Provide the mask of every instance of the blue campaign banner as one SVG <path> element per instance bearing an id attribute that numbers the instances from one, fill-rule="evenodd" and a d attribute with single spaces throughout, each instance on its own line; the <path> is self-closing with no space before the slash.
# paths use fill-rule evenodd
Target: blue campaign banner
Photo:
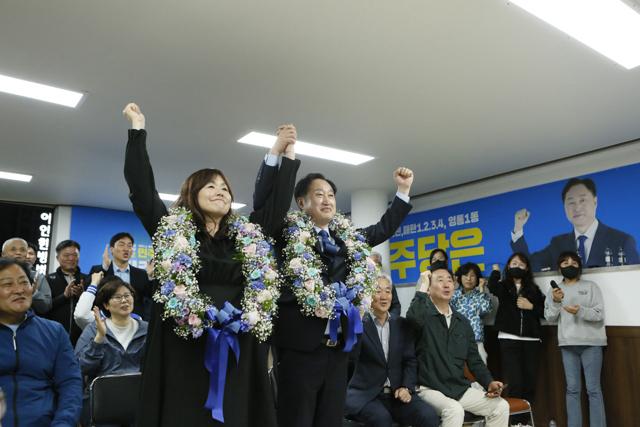
<path id="1" fill-rule="evenodd" d="M 92 265 L 101 264 L 103 251 L 113 235 L 119 232 L 128 232 L 133 236 L 135 241 L 133 254 L 130 260 L 131 265 L 144 268 L 152 258 L 153 254 L 151 239 L 135 214 L 131 212 L 98 208 L 73 206 L 71 214 L 70 238 L 80 243 L 81 248 L 80 259 L 80 265 L 81 271 L 88 273 Z"/>
<path id="2" fill-rule="evenodd" d="M 420 273 L 428 268 L 430 252 L 436 248 L 444 248 L 450 259 L 450 266 L 454 272 L 463 263 L 476 262 L 484 272 L 490 270 L 493 263 L 502 267 L 513 252 L 520 251 L 530 256 L 534 271 L 556 270 L 557 255 L 566 250 L 574 250 L 586 258 L 585 267 L 598 267 L 640 263 L 636 242 L 640 235 L 640 223 L 636 214 L 640 209 L 640 199 L 636 196 L 635 183 L 640 182 L 640 163 L 576 177 L 591 180 L 595 187 L 595 198 L 586 181 L 570 186 L 563 201 L 562 193 L 569 179 L 531 187 L 409 215 L 390 241 L 390 257 L 392 278 L 396 284 L 415 283 Z M 513 240 L 512 235 L 515 225 L 515 213 L 525 208 L 529 216 L 523 227 L 523 237 Z M 586 235 L 581 253 L 576 233 Z"/>

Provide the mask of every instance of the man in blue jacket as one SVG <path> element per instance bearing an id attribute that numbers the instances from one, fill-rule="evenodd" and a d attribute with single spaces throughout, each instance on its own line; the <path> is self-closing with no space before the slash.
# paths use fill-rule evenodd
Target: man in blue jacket
<path id="1" fill-rule="evenodd" d="M 59 323 L 35 316 L 31 310 L 33 288 L 29 278 L 29 266 L 7 258 L 0 258 L 0 388 L 4 391 L 7 405 L 7 413 L 3 420 L 4 426 L 27 426 L 31 427 L 58 426 L 75 426 L 79 418 L 82 402 L 82 381 L 79 366 L 70 343 L 68 334 Z"/>

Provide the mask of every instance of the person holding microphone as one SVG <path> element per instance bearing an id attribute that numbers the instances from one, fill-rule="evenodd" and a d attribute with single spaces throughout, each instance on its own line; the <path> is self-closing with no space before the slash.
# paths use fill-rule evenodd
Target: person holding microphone
<path id="1" fill-rule="evenodd" d="M 581 278 L 582 264 L 580 256 L 574 251 L 561 253 L 556 264 L 563 278 L 559 286 L 552 282 L 545 304 L 545 319 L 558 322 L 558 342 L 561 350 L 566 382 L 566 404 L 568 419 L 568 427 L 582 427 L 581 392 L 581 371 L 583 368 L 589 402 L 590 427 L 606 427 L 606 417 L 600 381 L 603 357 L 602 350 L 607 344 L 604 316 L 604 304 L 602 294 L 597 284 Z"/>

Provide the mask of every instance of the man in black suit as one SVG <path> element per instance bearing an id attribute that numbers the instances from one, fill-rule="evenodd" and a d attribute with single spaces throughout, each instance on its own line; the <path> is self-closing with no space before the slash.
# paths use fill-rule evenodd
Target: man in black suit
<path id="1" fill-rule="evenodd" d="M 372 314 L 366 313 L 363 320 L 364 332 L 357 346 L 349 357 L 356 362 L 354 374 L 349 383 L 346 400 L 346 413 L 352 418 L 363 423 L 368 427 L 391 427 L 393 422 L 414 427 L 437 427 L 441 420 L 433 408 L 414 394 L 417 381 L 417 363 L 415 353 L 415 335 L 409 323 L 403 318 L 390 313 L 392 294 L 391 278 L 382 274 L 378 279 L 378 286 L 372 300 Z"/>
<path id="2" fill-rule="evenodd" d="M 117 276 L 127 283 L 131 284 L 135 291 L 134 307 L 133 312 L 146 319 L 145 306 L 145 298 L 150 299 L 152 292 L 152 287 L 146 270 L 129 265 L 129 261 L 133 253 L 134 240 L 132 235 L 126 232 L 119 232 L 110 239 L 109 247 L 105 249 L 103 256 L 102 264 L 92 266 L 90 273 L 103 272 L 105 277 L 112 276 Z M 113 259 L 112 261 L 109 256 L 109 250 Z M 93 317 L 92 311 L 89 315 Z"/>
<path id="3" fill-rule="evenodd" d="M 343 351 L 343 340 L 334 341 L 329 339 L 329 321 L 326 317 L 306 316 L 301 313 L 301 308 L 288 283 L 282 290 L 273 338 L 277 353 L 278 389 L 278 419 L 280 427 L 332 427 L 341 425 L 344 410 L 347 376 L 348 354 Z M 328 225 L 336 214 L 335 185 L 321 174 L 309 174 L 298 182 L 294 191 L 294 197 L 299 208 L 309 215 L 317 234 L 322 230 L 327 233 L 323 239 L 315 235 L 315 252 L 324 266 L 321 275 L 324 286 L 330 288 L 333 283 L 344 282 L 349 270 L 345 242 L 338 239 Z M 408 169 L 399 167 L 394 173 L 394 180 L 398 188 L 398 193 L 379 223 L 360 230 L 370 246 L 378 245 L 392 236 L 410 210 L 409 193 L 414 174 Z M 254 209 L 258 209 L 271 191 L 287 193 L 291 188 L 273 188 L 277 171 L 277 156 L 284 153 L 281 162 L 290 161 L 287 157 L 294 158 L 295 130 L 292 126 L 285 126 L 277 132 L 291 132 L 291 138 L 279 138 L 261 168 L 257 177 L 254 198 Z M 276 241 L 276 250 L 281 261 L 286 240 L 283 229 L 267 231 Z M 347 330 L 347 321 L 342 316 L 342 329 Z"/>
<path id="4" fill-rule="evenodd" d="M 596 210 L 598 202 L 595 183 L 589 178 L 572 178 L 566 184 L 562 192 L 562 196 L 566 217 L 573 226 L 572 232 L 555 236 L 551 240 L 550 244 L 541 250 L 530 255 L 523 228 L 529 218 L 530 214 L 525 208 L 516 212 L 514 228 L 512 234 L 511 247 L 513 251 L 527 254 L 530 258 L 533 270 L 537 271 L 548 268 L 555 269 L 558 257 L 562 253 L 568 251 L 576 251 L 581 257 L 585 267 L 597 267 L 609 265 L 636 264 L 640 263 L 635 239 L 628 234 L 605 225 L 596 218 Z"/>

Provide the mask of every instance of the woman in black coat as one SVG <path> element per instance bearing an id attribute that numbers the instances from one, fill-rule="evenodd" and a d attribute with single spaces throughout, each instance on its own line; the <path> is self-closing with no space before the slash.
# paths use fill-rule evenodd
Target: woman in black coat
<path id="1" fill-rule="evenodd" d="M 224 422 L 214 419 L 210 409 L 205 408 L 210 386 L 210 375 L 204 364 L 208 337 L 206 333 L 198 338 L 185 339 L 175 334 L 176 323 L 172 318 L 162 319 L 164 304 L 155 303 L 152 310 L 142 370 L 141 394 L 136 422 L 137 426 L 224 426 L 229 427 L 276 426 L 275 408 L 267 370 L 268 346 L 249 333 L 238 333 L 240 356 L 237 363 L 230 350 L 223 387 L 224 395 L 223 406 Z M 189 209 L 197 229 L 195 237 L 200 244 L 197 256 L 202 264 L 196 278 L 199 292 L 212 299 L 218 311 L 227 301 L 237 308 L 242 308 L 241 302 L 247 283 L 235 239 L 229 235 L 232 195 L 231 188 L 225 176 L 218 169 L 202 169 L 189 176 L 182 187 L 179 198 L 174 205 Z M 154 235 L 163 217 L 168 213 L 156 190 L 153 172 L 146 149 L 145 119 L 137 105 L 130 104 L 125 107 L 124 114 L 132 123 L 125 155 L 125 177 L 130 190 L 129 196 L 136 214 L 150 235 Z M 296 171 L 295 162 L 284 162 L 270 178 L 275 180 L 275 189 L 266 200 L 263 209 L 251 213 L 250 220 L 267 230 L 280 227 L 291 202 Z M 279 130 L 279 136 L 271 152 L 277 154 L 292 154 L 292 147 L 295 142 L 295 129 L 291 126 Z"/>
<path id="2" fill-rule="evenodd" d="M 498 265 L 494 265 L 489 280 L 489 291 L 500 299 L 494 327 L 499 331 L 498 336 L 501 352 L 503 377 L 509 386 L 507 391 L 510 396 L 525 399 L 531 403 L 534 399 L 541 339 L 540 319 L 544 318 L 544 296 L 534 281 L 529 260 L 523 253 L 513 253 L 505 265 L 503 281 L 501 279 Z"/>

